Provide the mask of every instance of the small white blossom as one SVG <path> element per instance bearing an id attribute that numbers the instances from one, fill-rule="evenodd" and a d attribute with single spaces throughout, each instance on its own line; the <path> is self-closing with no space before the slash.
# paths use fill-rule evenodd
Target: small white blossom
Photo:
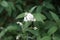
<path id="1" fill-rule="evenodd" d="M 18 40 L 20 37 L 20 35 L 17 35 L 16 38 L 16 40 Z"/>
<path id="2" fill-rule="evenodd" d="M 16 23 L 22 26 L 23 24 L 20 22 L 18 22 Z"/>
<path id="3" fill-rule="evenodd" d="M 25 14 L 24 21 L 27 21 L 25 22 L 30 21 L 36 21 L 34 17 L 31 13 L 26 12 Z"/>
<path id="4" fill-rule="evenodd" d="M 36 19 L 32 20 L 35 21 L 36 21 Z"/>
<path id="5" fill-rule="evenodd" d="M 36 30 L 39 28 L 35 27 L 32 29 Z"/>

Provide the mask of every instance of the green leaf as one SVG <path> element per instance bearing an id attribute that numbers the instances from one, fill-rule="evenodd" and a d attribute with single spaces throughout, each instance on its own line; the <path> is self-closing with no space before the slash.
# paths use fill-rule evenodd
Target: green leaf
<path id="1" fill-rule="evenodd" d="M 28 31 L 32 33 L 32 34 L 36 36 L 40 36 L 38 30 L 29 30 L 31 29 L 27 30 Z"/>
<path id="2" fill-rule="evenodd" d="M 19 14 L 16 18 L 17 19 L 22 18 L 26 15 L 23 13 Z"/>
<path id="3" fill-rule="evenodd" d="M 27 31 L 28 28 L 30 24 L 31 25 L 32 22 L 25 22 L 22 28 L 23 31 Z"/>
<path id="4" fill-rule="evenodd" d="M 9 7 L 5 8 L 8 14 L 6 15 L 11 16 L 12 14 L 12 9 L 9 5 Z"/>
<path id="5" fill-rule="evenodd" d="M 16 24 L 12 24 L 8 26 L 7 29 L 9 31 L 17 31 L 19 28 L 20 27 Z"/>
<path id="6" fill-rule="evenodd" d="M 41 18 L 44 20 L 47 18 L 42 14 L 40 14 Z"/>
<path id="7" fill-rule="evenodd" d="M 14 3 L 12 2 L 8 2 L 9 6 L 14 10 L 15 10 Z"/>
<path id="8" fill-rule="evenodd" d="M 46 18 L 43 14 L 37 13 L 35 15 L 34 13 L 34 18 L 35 16 L 36 20 L 41 22 L 44 23 L 44 21 Z"/>
<path id="9" fill-rule="evenodd" d="M 53 21 L 49 21 L 51 20 L 45 22 L 45 29 L 49 29 L 50 28 L 54 25 L 58 25 Z"/>
<path id="10" fill-rule="evenodd" d="M 23 11 L 22 7 L 20 5 L 16 5 L 19 10 L 22 11 Z"/>
<path id="11" fill-rule="evenodd" d="M 9 5 L 7 1 L 2 1 L 1 4 L 3 7 L 8 7 Z"/>
<path id="12" fill-rule="evenodd" d="M 40 40 L 51 40 L 51 37 L 49 36 L 45 36 Z"/>
<path id="13" fill-rule="evenodd" d="M 7 29 L 3 29 L 0 34 L 0 38 L 4 36 L 7 31 Z"/>
<path id="14" fill-rule="evenodd" d="M 44 6 L 49 9 L 55 9 L 53 5 L 51 3 L 47 2 L 43 2 L 43 6 Z"/>
<path id="15" fill-rule="evenodd" d="M 36 6 L 32 7 L 29 11 L 30 13 L 34 11 L 34 9 L 38 6 Z"/>
<path id="16" fill-rule="evenodd" d="M 54 13 L 50 11 L 52 18 L 57 22 L 59 19 L 59 17 Z"/>
<path id="17" fill-rule="evenodd" d="M 51 26 L 53 27 L 49 28 L 48 33 L 47 31 L 48 35 L 54 34 L 57 30 L 58 28 L 55 26 Z"/>
<path id="18" fill-rule="evenodd" d="M 43 6 L 38 6 L 36 10 L 36 14 L 37 13 L 43 12 L 42 11 Z"/>
<path id="19" fill-rule="evenodd" d="M 17 25 L 15 23 L 14 25 L 10 25 L 6 28 L 2 30 L 0 34 L 0 38 L 4 36 L 7 31 L 17 31 L 15 30 L 19 29 Z"/>

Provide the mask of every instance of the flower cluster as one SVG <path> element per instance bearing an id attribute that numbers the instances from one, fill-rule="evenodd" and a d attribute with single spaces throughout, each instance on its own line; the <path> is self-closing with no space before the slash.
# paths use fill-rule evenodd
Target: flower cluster
<path id="1" fill-rule="evenodd" d="M 24 20 L 25 22 L 30 21 L 36 21 L 36 20 L 32 14 L 27 12 L 25 14 Z"/>

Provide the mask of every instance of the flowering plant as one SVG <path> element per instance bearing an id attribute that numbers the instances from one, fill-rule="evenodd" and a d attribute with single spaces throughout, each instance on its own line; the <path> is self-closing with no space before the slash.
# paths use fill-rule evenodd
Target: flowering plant
<path id="1" fill-rule="evenodd" d="M 60 8 L 58 4 L 58 6 L 53 4 L 52 0 L 0 0 L 0 40 L 60 40 L 60 33 L 59 35 L 60 31 L 60 15 L 58 15 L 60 11 Z M 55 8 L 56 7 L 58 8 Z"/>

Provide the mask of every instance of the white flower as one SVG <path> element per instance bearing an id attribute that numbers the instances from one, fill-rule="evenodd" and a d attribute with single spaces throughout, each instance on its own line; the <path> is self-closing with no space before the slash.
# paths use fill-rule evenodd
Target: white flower
<path id="1" fill-rule="evenodd" d="M 30 21 L 36 21 L 34 17 L 31 13 L 26 12 L 25 14 L 24 21 L 27 21 L 25 22 Z"/>
<path id="2" fill-rule="evenodd" d="M 22 26 L 23 24 L 20 22 L 18 22 L 16 23 Z"/>
<path id="3" fill-rule="evenodd" d="M 36 21 L 36 19 L 33 20 Z"/>
<path id="4" fill-rule="evenodd" d="M 20 37 L 20 35 L 17 35 L 16 38 L 18 40 Z"/>
<path id="5" fill-rule="evenodd" d="M 32 29 L 36 30 L 39 28 L 35 27 Z"/>

